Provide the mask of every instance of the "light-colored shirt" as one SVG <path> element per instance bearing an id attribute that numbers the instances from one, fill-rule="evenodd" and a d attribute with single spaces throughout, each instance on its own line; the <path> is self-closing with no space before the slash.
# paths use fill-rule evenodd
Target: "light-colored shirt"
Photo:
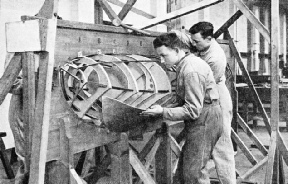
<path id="1" fill-rule="evenodd" d="M 232 115 L 232 101 L 231 96 L 227 87 L 225 84 L 226 77 L 225 76 L 226 65 L 227 65 L 226 57 L 225 53 L 221 47 L 216 41 L 215 39 L 212 39 L 212 42 L 208 50 L 204 52 L 200 52 L 199 55 L 204 61 L 206 61 L 211 68 L 213 72 L 214 77 L 217 84 L 218 91 L 220 96 L 220 105 L 223 111 L 228 112 Z"/>
<path id="2" fill-rule="evenodd" d="M 208 63 L 209 67 L 210 66 L 214 76 L 216 83 L 223 81 L 225 82 L 225 72 L 227 63 L 226 58 L 226 56 L 223 50 L 219 44 L 217 43 L 215 39 L 211 39 L 211 44 L 208 50 L 203 52 L 199 52 L 199 57 Z"/>
<path id="3" fill-rule="evenodd" d="M 176 92 L 178 101 L 182 106 L 174 108 L 163 108 L 163 119 L 166 120 L 176 121 L 185 120 L 194 120 L 198 118 L 203 108 L 204 103 L 206 102 L 210 103 L 214 100 L 219 99 L 219 95 L 216 86 L 212 71 L 207 63 L 198 57 L 192 54 L 185 56 L 177 65 L 176 70 L 177 81 Z"/>

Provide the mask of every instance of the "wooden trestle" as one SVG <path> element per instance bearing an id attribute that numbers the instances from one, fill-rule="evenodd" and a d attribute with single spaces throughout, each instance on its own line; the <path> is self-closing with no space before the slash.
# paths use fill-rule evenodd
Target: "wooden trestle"
<path id="1" fill-rule="evenodd" d="M 116 55 L 123 58 L 129 55 L 139 55 L 148 57 L 155 56 L 154 50 L 151 43 L 155 36 L 161 33 L 144 31 L 125 25 L 121 22 L 136 1 L 128 1 L 118 17 L 105 0 L 95 2 L 95 7 L 105 10 L 114 25 L 123 27 L 89 24 L 60 20 L 56 19 L 58 4 L 58 0 L 45 0 L 44 4 L 36 17 L 23 16 L 21 22 L 7 23 L 6 29 L 7 45 L 7 67 L 0 81 L 0 105 L 4 99 L 21 69 L 23 74 L 24 115 L 26 144 L 28 149 L 26 154 L 27 166 L 26 171 L 30 172 L 29 184 L 44 183 L 44 175 L 52 173 L 53 179 L 57 183 L 85 183 L 79 176 L 86 176 L 88 181 L 95 183 L 110 170 L 110 183 L 132 183 L 132 179 L 138 183 L 144 182 L 145 184 L 158 183 L 171 183 L 176 162 L 171 162 L 181 153 L 181 147 L 173 137 L 169 133 L 169 122 L 164 122 L 160 126 L 151 128 L 154 132 L 142 150 L 136 150 L 129 142 L 128 134 L 111 132 L 95 123 L 82 118 L 87 111 L 76 115 L 62 92 L 60 81 L 60 66 L 62 66 L 73 58 L 96 54 Z M 227 41 L 219 41 L 226 54 L 231 73 L 229 82 L 234 104 L 234 115 L 233 120 L 239 124 L 263 154 L 263 160 L 257 161 L 239 137 L 236 132 L 232 130 L 232 137 L 251 163 L 253 167 L 245 173 L 239 173 L 238 182 L 240 183 L 248 178 L 267 163 L 266 183 L 275 183 L 271 175 L 277 171 L 280 164 L 273 168 L 274 160 L 279 161 L 281 157 L 288 163 L 288 153 L 287 148 L 278 130 L 277 121 L 277 108 L 271 120 L 272 126 L 251 79 L 243 64 L 241 57 L 227 29 L 243 14 L 247 17 L 272 45 L 272 48 L 278 48 L 275 42 L 277 30 L 272 30 L 270 39 L 270 33 L 244 4 L 241 0 L 232 0 L 239 9 L 215 34 L 216 38 L 223 33 Z M 235 59 L 240 67 L 251 92 L 253 98 L 264 119 L 265 125 L 271 137 L 271 149 L 267 150 L 239 115 L 237 111 L 237 92 L 235 86 L 235 72 L 236 64 Z M 163 17 L 156 18 L 140 29 L 150 27 L 220 2 L 215 0 L 206 0 L 198 3 L 190 9 L 185 9 Z M 274 68 L 277 73 L 277 49 L 274 49 L 271 56 L 272 62 L 276 62 Z M 99 11 L 95 18 L 95 22 L 103 23 L 103 16 Z M 50 172 L 48 163 L 56 164 L 58 169 Z M 155 158 L 154 171 L 151 176 L 150 166 Z M 96 166 L 91 159 L 98 154 Z M 277 87 L 277 75 L 273 79 L 276 89 Z M 273 91 L 272 98 L 277 97 L 277 90 Z M 278 22 L 277 15 L 273 15 L 273 21 Z M 279 102 L 273 101 L 273 109 L 277 106 Z M 96 167 L 91 175 L 91 166 Z M 76 159 L 79 158 L 79 164 L 74 164 Z M 127 29 L 135 31 L 131 34 Z M 45 164 L 49 170 L 45 172 Z M 278 3 L 272 8 L 277 9 Z M 133 90 L 133 85 L 128 87 Z M 132 167 L 136 173 L 132 172 Z M 81 154 L 80 158 L 76 156 Z"/>

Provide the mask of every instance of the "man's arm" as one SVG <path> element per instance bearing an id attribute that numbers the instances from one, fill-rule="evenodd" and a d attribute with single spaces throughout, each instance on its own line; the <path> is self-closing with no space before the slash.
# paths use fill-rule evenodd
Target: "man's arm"
<path id="1" fill-rule="evenodd" d="M 183 106 L 174 108 L 163 108 L 163 119 L 174 121 L 183 120 L 193 120 L 198 118 L 200 114 L 203 107 L 203 103 L 205 94 L 205 77 L 198 74 L 198 73 L 194 72 L 186 75 L 184 79 L 185 84 L 185 102 Z"/>

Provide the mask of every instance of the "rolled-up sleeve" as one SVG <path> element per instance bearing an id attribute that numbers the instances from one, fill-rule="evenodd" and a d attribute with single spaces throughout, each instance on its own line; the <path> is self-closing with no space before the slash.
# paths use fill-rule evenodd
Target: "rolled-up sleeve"
<path id="1" fill-rule="evenodd" d="M 174 108 L 164 108 L 163 111 L 163 119 L 166 120 L 176 121 L 185 120 L 194 120 L 198 118 L 202 110 L 205 93 L 205 77 L 201 75 L 200 76 L 197 72 L 193 72 L 193 73 L 186 74 L 184 78 L 185 97 L 184 101 L 185 101 L 183 106 Z"/>

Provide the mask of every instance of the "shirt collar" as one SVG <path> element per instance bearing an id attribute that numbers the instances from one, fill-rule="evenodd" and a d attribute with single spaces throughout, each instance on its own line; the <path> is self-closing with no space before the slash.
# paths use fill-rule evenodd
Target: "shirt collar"
<path id="1" fill-rule="evenodd" d="M 179 62 L 175 65 L 174 64 L 176 72 L 179 71 L 179 70 L 183 64 L 185 60 L 185 58 L 188 58 L 186 57 L 193 55 L 191 56 L 195 55 L 191 53 L 187 53 L 184 57 L 181 58 Z"/>

